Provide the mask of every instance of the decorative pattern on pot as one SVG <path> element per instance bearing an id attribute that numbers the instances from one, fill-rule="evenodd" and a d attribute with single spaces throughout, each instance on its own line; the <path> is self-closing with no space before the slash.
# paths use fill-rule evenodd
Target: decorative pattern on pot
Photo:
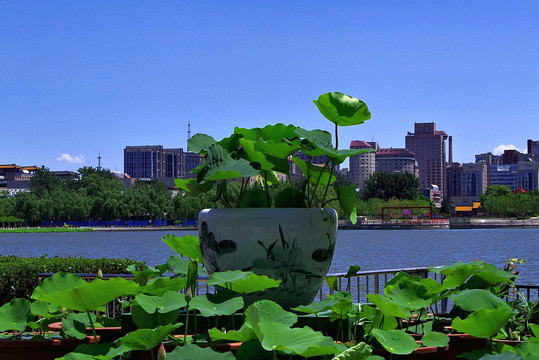
<path id="1" fill-rule="evenodd" d="M 337 215 L 334 209 L 290 208 L 236 208 L 232 209 L 205 209 L 199 213 L 199 237 L 205 265 L 210 274 L 217 271 L 236 270 L 252 271 L 259 275 L 264 275 L 282 281 L 281 286 L 245 297 L 246 302 L 251 303 L 259 299 L 271 299 L 286 308 L 309 304 L 314 299 L 329 269 L 335 248 L 337 229 Z"/>

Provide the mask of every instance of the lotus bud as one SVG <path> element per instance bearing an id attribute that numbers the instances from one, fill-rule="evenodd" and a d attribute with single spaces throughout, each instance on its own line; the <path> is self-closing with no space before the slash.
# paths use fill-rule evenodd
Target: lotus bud
<path id="1" fill-rule="evenodd" d="M 165 360 L 166 358 L 166 353 L 165 348 L 163 344 L 162 342 L 158 350 L 157 357 L 158 360 Z"/>
<path id="2" fill-rule="evenodd" d="M 185 298 L 185 300 L 189 303 L 191 300 L 193 296 L 193 293 L 192 288 L 193 287 L 189 286 L 186 291 Z"/>
<path id="3" fill-rule="evenodd" d="M 103 274 L 101 269 L 99 268 L 98 267 L 97 274 L 97 278 L 102 279 L 103 279 Z"/>

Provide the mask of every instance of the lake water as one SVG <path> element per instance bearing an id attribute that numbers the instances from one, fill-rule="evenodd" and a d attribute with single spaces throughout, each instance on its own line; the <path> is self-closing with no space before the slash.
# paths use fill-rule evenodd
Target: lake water
<path id="1" fill-rule="evenodd" d="M 468 262 L 478 259 L 495 264 L 501 267 L 508 258 L 521 258 L 529 260 L 521 268 L 520 284 L 539 285 L 539 229 L 475 229 L 465 230 L 339 230 L 336 249 L 330 273 L 346 272 L 350 265 L 359 265 L 364 270 L 376 270 L 451 264 L 458 261 Z M 157 265 L 165 262 L 174 252 L 160 240 L 165 234 L 172 233 L 181 236 L 189 234 L 196 235 L 195 231 L 123 231 L 117 232 L 65 233 L 21 234 L 0 234 L 0 254 L 28 257 L 41 256 L 77 256 L 95 258 L 130 258 L 143 261 L 150 265 Z"/>

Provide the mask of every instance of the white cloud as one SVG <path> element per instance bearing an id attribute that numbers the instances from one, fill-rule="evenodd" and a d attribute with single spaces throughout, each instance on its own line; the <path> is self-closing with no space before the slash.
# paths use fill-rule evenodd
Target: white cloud
<path id="1" fill-rule="evenodd" d="M 68 154 L 64 153 L 55 159 L 59 162 L 65 162 L 75 164 L 82 164 L 86 162 L 86 160 L 84 156 L 82 155 L 76 156 L 72 156 Z"/>
<path id="2" fill-rule="evenodd" d="M 504 150 L 517 150 L 520 152 L 526 152 L 519 149 L 514 145 L 500 145 L 495 148 L 494 147 L 493 154 L 496 155 L 500 155 L 504 153 Z"/>

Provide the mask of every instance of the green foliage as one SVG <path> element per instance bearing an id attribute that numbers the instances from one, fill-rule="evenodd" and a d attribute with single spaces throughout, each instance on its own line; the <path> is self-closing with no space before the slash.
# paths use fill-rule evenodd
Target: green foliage
<path id="1" fill-rule="evenodd" d="M 375 172 L 366 179 L 362 190 L 359 197 L 363 200 L 368 200 L 374 198 L 381 199 L 386 201 L 392 198 L 414 200 L 420 196 L 419 187 L 419 179 L 413 174 L 408 172 L 404 173 Z"/>
<path id="2" fill-rule="evenodd" d="M 128 259 L 89 259 L 73 257 L 63 258 L 56 257 L 52 258 L 43 257 L 37 258 L 22 258 L 14 256 L 0 256 L 0 281 L 2 285 L 0 288 L 0 304 L 4 304 L 17 297 L 25 298 L 29 298 L 37 284 L 39 273 L 56 273 L 60 272 L 83 273 L 97 273 L 97 269 L 101 269 L 103 273 L 112 274 L 128 274 L 127 267 L 132 264 L 143 265 L 143 263 Z"/>
<path id="3" fill-rule="evenodd" d="M 323 116 L 335 124 L 335 148 L 330 133 L 322 130 L 306 130 L 293 125 L 276 124 L 253 129 L 235 128 L 231 136 L 218 141 L 205 134 L 197 134 L 189 139 L 188 144 L 190 150 L 204 155 L 204 164 L 194 170 L 197 177 L 192 179 L 176 179 L 176 186 L 189 194 L 196 196 L 211 191 L 212 184 L 218 184 L 215 200 L 223 198 L 227 207 L 266 207 L 271 206 L 270 186 L 279 183 L 277 172 L 287 176 L 292 187 L 289 161 L 291 160 L 303 175 L 301 186 L 295 191 L 288 191 L 277 196 L 279 206 L 324 207 L 333 198 L 329 196 L 329 189 L 336 180 L 334 172 L 335 167 L 349 157 L 367 151 L 354 149 L 338 150 L 338 126 L 359 125 L 370 118 L 370 113 L 365 103 L 350 96 L 335 92 L 324 94 L 314 101 Z M 356 220 L 355 202 L 355 191 L 337 191 L 336 199 L 341 205 L 341 210 L 354 224 Z M 228 193 L 227 188 L 233 179 L 241 179 L 242 183 L 239 195 L 234 203 L 225 197 Z M 247 180 L 253 177 L 259 182 L 261 189 L 250 189 L 246 184 Z M 312 159 L 317 156 L 326 156 L 328 161 L 322 166 L 313 163 Z M 300 158 L 298 153 L 303 153 L 309 157 L 307 161 Z"/>
<path id="4" fill-rule="evenodd" d="M 480 196 L 481 205 L 485 214 L 490 216 L 507 217 L 526 217 L 539 215 L 539 192 L 538 190 L 522 193 L 513 194 L 508 186 L 494 185 L 488 187 L 485 193 Z"/>

